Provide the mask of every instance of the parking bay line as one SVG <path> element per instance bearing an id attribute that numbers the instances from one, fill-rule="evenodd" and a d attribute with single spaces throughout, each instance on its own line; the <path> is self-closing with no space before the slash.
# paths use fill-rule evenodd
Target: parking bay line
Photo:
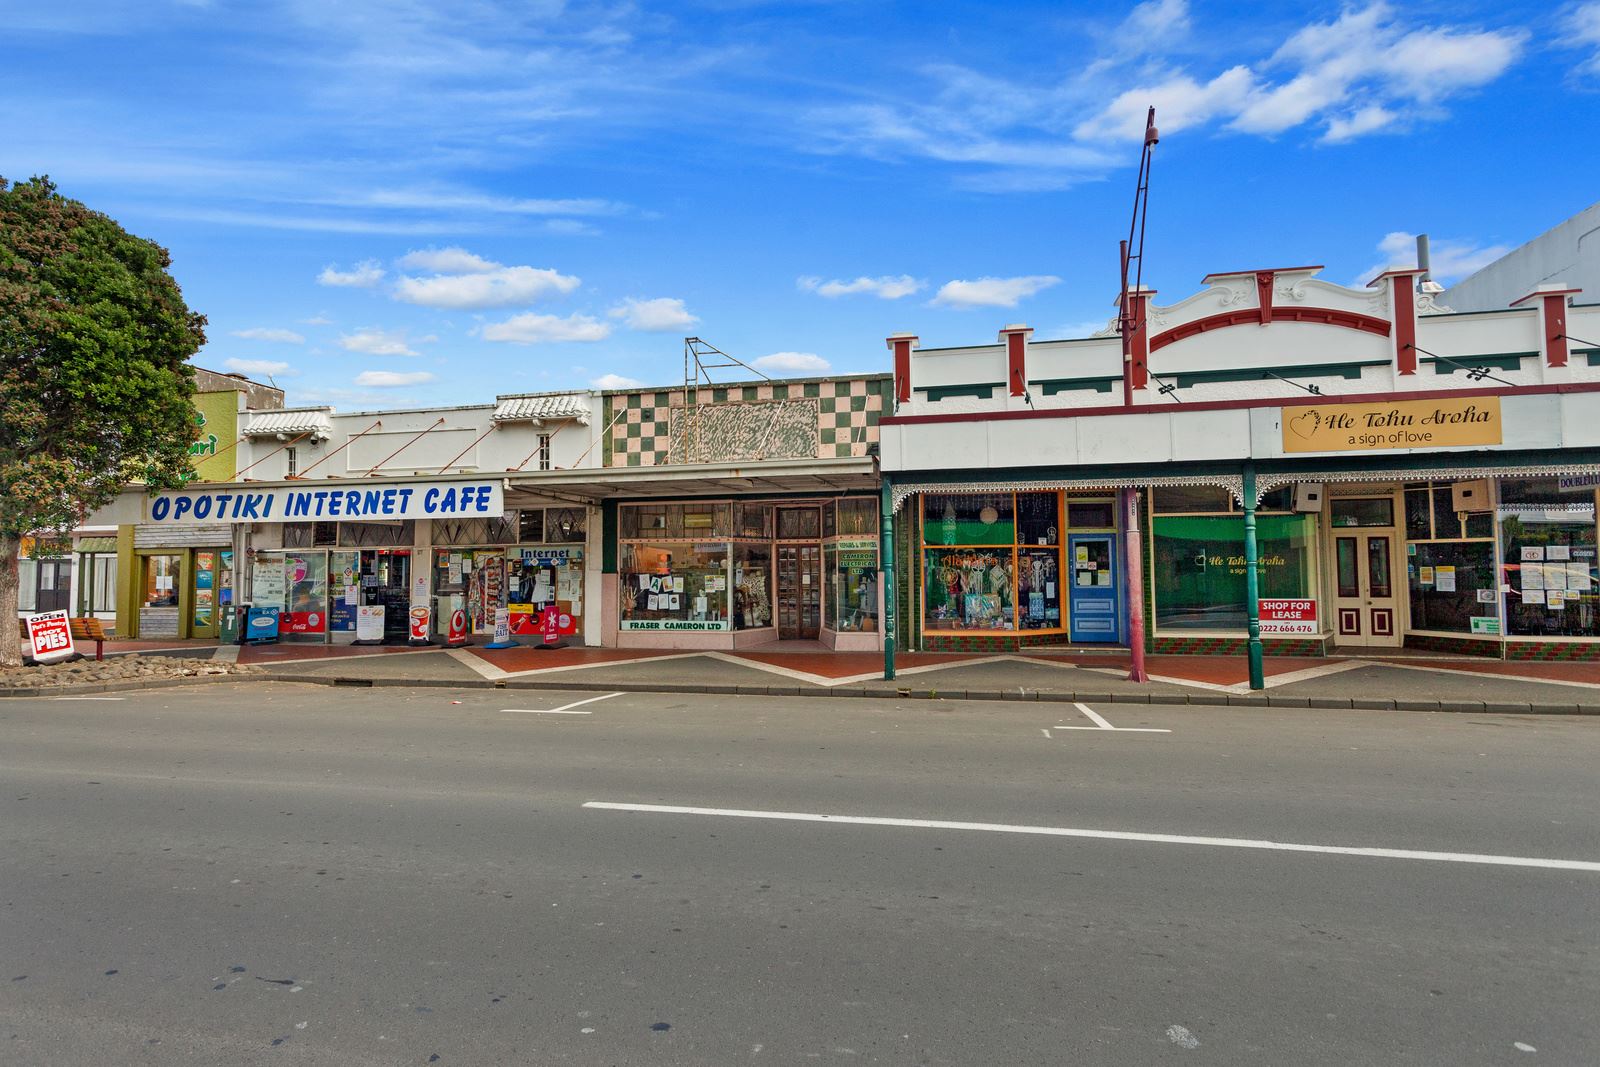
<path id="1" fill-rule="evenodd" d="M 1101 716 L 1082 703 L 1074 703 L 1074 707 L 1097 725 L 1091 726 L 1058 725 L 1053 729 L 1070 730 L 1082 730 L 1112 732 L 1171 733 L 1171 729 L 1155 728 L 1122 728 L 1113 726 Z"/>
<path id="2" fill-rule="evenodd" d="M 589 715 L 591 711 L 581 711 L 571 710 L 587 704 L 623 695 L 620 691 L 573 702 L 556 709 L 501 709 L 501 713 L 532 714 L 548 714 Z"/>
<path id="3" fill-rule="evenodd" d="M 994 832 L 1012 834 L 1277 851 L 1451 863 L 1566 870 L 1600 873 L 1600 862 L 1516 856 L 1368 847 L 1304 844 L 1266 840 L 1023 825 L 740 809 L 731 809 L 589 801 L 582 808 L 646 814 L 693 815 L 765 820 L 912 828 Z"/>

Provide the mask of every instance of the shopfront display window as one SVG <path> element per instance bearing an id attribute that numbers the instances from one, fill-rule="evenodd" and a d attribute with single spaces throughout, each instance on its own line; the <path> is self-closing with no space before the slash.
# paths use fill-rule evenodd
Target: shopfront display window
<path id="1" fill-rule="evenodd" d="M 621 605 L 620 628 L 625 631 L 646 630 L 718 631 L 732 629 L 731 607 L 730 546 L 725 543 L 677 543 L 665 544 L 633 543 L 620 546 L 618 565 Z"/>
<path id="2" fill-rule="evenodd" d="M 1597 567 L 1596 492 L 1593 486 L 1576 485 L 1568 490 L 1558 478 L 1510 479 L 1501 482 L 1498 515 L 1506 592 L 1507 630 L 1513 636 L 1538 637 L 1600 637 L 1600 571 Z"/>
<path id="3" fill-rule="evenodd" d="M 998 494 L 929 494 L 923 498 L 923 530 L 925 543 L 932 545 L 1010 545 L 1015 543 L 1014 502 L 1012 493 Z"/>
<path id="4" fill-rule="evenodd" d="M 511 634 L 522 636 L 573 636 L 581 633 L 585 609 L 584 552 L 581 547 L 543 546 L 520 546 L 505 553 L 504 601 L 509 613 Z M 473 598 L 483 606 L 490 629 L 493 623 L 490 601 L 498 603 L 501 595 L 495 588 L 496 577 L 491 565 L 479 568 L 479 582 Z"/>
<path id="5" fill-rule="evenodd" d="M 824 601 L 824 626 L 843 632 L 875 632 L 878 628 L 878 544 L 872 539 L 854 538 L 831 542 L 824 547 L 824 570 L 829 584 Z"/>
<path id="6" fill-rule="evenodd" d="M 1244 523 L 1242 515 L 1157 514 L 1152 521 L 1155 622 L 1159 630 L 1209 630 L 1244 631 L 1247 625 Z M 1291 514 L 1257 514 L 1258 584 L 1261 599 L 1300 599 L 1316 597 L 1315 556 L 1316 530 L 1314 516 Z"/>
<path id="7" fill-rule="evenodd" d="M 773 626 L 772 585 L 772 554 L 769 546 L 762 544 L 735 544 L 733 548 L 734 568 L 732 597 L 734 627 L 739 630 L 758 629 Z"/>
<path id="8" fill-rule="evenodd" d="M 1001 631 L 1015 629 L 1015 595 L 1014 548 L 1000 549 L 968 548 L 925 550 L 924 579 L 926 611 L 925 625 L 928 630 L 972 629 Z"/>
<path id="9" fill-rule="evenodd" d="M 1409 604 L 1409 630 L 1416 631 L 1488 636 L 1498 634 L 1500 625 L 1494 565 L 1493 518 L 1489 512 L 1457 513 L 1449 481 L 1407 484 L 1404 491 L 1404 519 L 1407 537 L 1405 567 Z"/>
<path id="10" fill-rule="evenodd" d="M 148 607 L 176 607 L 178 603 L 178 578 L 181 556 L 174 554 L 144 555 L 144 583 L 143 606 Z"/>
<path id="11" fill-rule="evenodd" d="M 297 554 L 286 554 L 284 560 L 286 582 L 288 589 L 288 606 L 280 625 L 280 633 L 297 636 L 322 636 L 328 631 L 327 604 L 327 552 L 310 552 Z"/>

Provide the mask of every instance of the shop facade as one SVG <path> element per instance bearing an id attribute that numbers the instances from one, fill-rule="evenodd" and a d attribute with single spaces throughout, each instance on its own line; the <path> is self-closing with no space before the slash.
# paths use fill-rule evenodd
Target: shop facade
<path id="1" fill-rule="evenodd" d="M 853 375 L 822 379 L 768 380 L 652 390 L 623 390 L 601 393 L 604 469 L 595 475 L 606 496 L 606 643 L 624 647 L 733 649 L 799 642 L 840 650 L 877 650 L 882 642 L 883 582 L 879 546 L 880 499 L 875 461 L 879 420 L 889 403 L 889 376 Z"/>
<path id="2" fill-rule="evenodd" d="M 1150 651 L 1235 653 L 1246 650 L 1254 631 L 1266 652 L 1312 654 L 1428 649 L 1511 658 L 1600 658 L 1600 572 L 1596 572 L 1596 491 L 1600 481 L 1600 351 L 1570 336 L 1600 336 L 1600 306 L 1576 304 L 1571 291 L 1551 286 L 1502 311 L 1459 314 L 1433 305 L 1408 271 L 1386 273 L 1364 292 L 1322 282 L 1311 268 L 1210 276 L 1204 291 L 1168 307 L 1153 306 L 1150 291 L 1129 295 L 1138 325 L 1126 364 L 1114 329 L 1086 339 L 1035 343 L 1026 327 L 1006 327 L 993 347 L 921 350 L 911 335 L 892 336 L 899 410 L 883 424 L 883 463 L 899 551 L 899 647 L 930 650 L 1125 643 L 1138 631 Z"/>

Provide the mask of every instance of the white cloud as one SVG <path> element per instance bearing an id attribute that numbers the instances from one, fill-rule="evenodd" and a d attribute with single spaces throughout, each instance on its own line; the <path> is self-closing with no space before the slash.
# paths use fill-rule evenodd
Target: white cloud
<path id="1" fill-rule="evenodd" d="M 610 336 L 612 327 L 589 316 L 576 313 L 565 317 L 527 313 L 514 316 L 506 321 L 485 326 L 480 333 L 484 340 L 525 344 L 564 342 L 598 342 Z"/>
<path id="2" fill-rule="evenodd" d="M 355 386 L 373 388 L 397 388 L 422 384 L 433 381 L 435 377 L 431 372 L 424 371 L 406 372 L 398 372 L 379 370 L 369 370 L 359 374 L 354 381 Z"/>
<path id="3" fill-rule="evenodd" d="M 580 278 L 561 274 L 552 269 L 523 266 L 504 267 L 494 264 L 490 269 L 468 274 L 438 274 L 427 277 L 401 277 L 397 284 L 394 297 L 405 302 L 428 307 L 455 309 L 478 309 L 526 305 L 549 294 L 568 294 L 581 285 Z"/>
<path id="4" fill-rule="evenodd" d="M 1571 46 L 1591 49 L 1590 55 L 1578 65 L 1577 72 L 1600 77 L 1600 2 L 1588 2 L 1579 4 L 1570 9 L 1565 20 L 1565 42 Z"/>
<path id="5" fill-rule="evenodd" d="M 1444 284 L 1450 284 L 1479 270 L 1510 252 L 1513 247 L 1508 245 L 1481 246 L 1475 240 L 1447 239 L 1430 239 L 1430 272 L 1434 280 Z M 1381 258 L 1350 283 L 1352 287 L 1361 288 L 1383 271 L 1391 269 L 1411 269 L 1417 266 L 1416 235 L 1403 231 L 1393 231 L 1384 236 L 1377 245 Z"/>
<path id="6" fill-rule="evenodd" d="M 750 365 L 759 371 L 781 374 L 822 374 L 831 369 L 831 363 L 815 353 L 791 352 L 774 353 L 754 359 Z"/>
<path id="7" fill-rule="evenodd" d="M 825 281 L 817 277 L 803 277 L 797 280 L 797 284 L 801 289 L 814 292 L 823 297 L 832 298 L 856 294 L 870 294 L 886 300 L 898 299 L 915 293 L 924 288 L 924 283 L 906 275 L 872 277 L 862 276 L 850 281 L 836 279 Z"/>
<path id="8" fill-rule="evenodd" d="M 340 335 L 339 344 L 347 350 L 373 355 L 388 356 L 415 356 L 420 354 L 410 347 L 404 331 L 388 331 L 377 328 L 365 328 L 350 334 Z"/>
<path id="9" fill-rule="evenodd" d="M 247 339 L 289 344 L 303 344 L 305 340 L 304 336 L 291 330 L 279 328 L 263 328 L 257 327 L 232 332 L 232 336 Z"/>
<path id="10" fill-rule="evenodd" d="M 310 326 L 325 326 L 334 324 L 334 320 L 325 315 L 320 314 L 300 321 L 302 324 Z"/>
<path id="11" fill-rule="evenodd" d="M 439 249 L 412 250 L 397 261 L 399 266 L 406 269 L 425 271 L 437 274 L 464 274 L 490 272 L 502 266 L 457 246 Z"/>
<path id="12" fill-rule="evenodd" d="M 227 358 L 223 365 L 230 371 L 246 375 L 257 375 L 273 377 L 280 376 L 291 376 L 295 374 L 289 363 L 279 361 Z"/>
<path id="13" fill-rule="evenodd" d="M 686 328 L 700 321 L 698 317 L 688 312 L 682 299 L 664 297 L 646 300 L 627 299 L 608 313 L 611 318 L 622 320 L 627 327 L 635 330 L 661 332 Z"/>
<path id="14" fill-rule="evenodd" d="M 1185 73 L 1154 84 L 1130 89 L 1116 96 L 1101 113 L 1077 126 L 1074 135 L 1085 140 L 1141 139 L 1144 133 L 1149 106 L 1156 106 L 1158 128 L 1168 133 L 1205 123 L 1218 117 L 1237 113 L 1255 91 L 1255 77 L 1246 66 L 1234 66 L 1202 85 Z"/>
<path id="15" fill-rule="evenodd" d="M 639 388 L 643 387 L 645 383 L 639 380 L 613 373 L 607 373 L 590 381 L 590 385 L 594 388 L 604 390 L 617 390 Z"/>
<path id="16" fill-rule="evenodd" d="M 325 267 L 317 277 L 318 283 L 325 286 L 342 287 L 369 288 L 378 284 L 384 276 L 385 272 L 375 260 L 367 260 L 360 263 L 352 271 L 341 271 L 332 265 Z"/>
<path id="17" fill-rule="evenodd" d="M 1359 109 L 1347 116 L 1336 116 L 1330 119 L 1322 140 L 1327 143 L 1342 143 L 1363 135 L 1379 131 L 1394 125 L 1402 117 L 1397 113 L 1379 105 L 1371 105 Z"/>
<path id="18" fill-rule="evenodd" d="M 960 308 L 991 307 L 1015 307 L 1019 301 L 1059 283 L 1061 279 L 1055 276 L 1022 276 L 1009 278 L 984 277 L 974 280 L 953 280 L 942 286 L 932 301 L 937 305 Z"/>

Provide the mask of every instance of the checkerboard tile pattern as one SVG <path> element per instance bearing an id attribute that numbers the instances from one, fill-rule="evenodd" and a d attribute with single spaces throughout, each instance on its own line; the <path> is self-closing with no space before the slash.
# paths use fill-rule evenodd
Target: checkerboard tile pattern
<path id="1" fill-rule="evenodd" d="M 749 459 L 751 450 L 764 451 L 766 458 L 835 457 L 865 456 L 869 445 L 878 442 L 878 421 L 887 406 L 893 383 L 890 375 L 833 380 L 812 380 L 701 387 L 697 399 L 702 411 L 722 409 L 703 419 L 695 461 Z M 603 402 L 604 426 L 603 461 L 606 466 L 652 466 L 682 460 L 685 395 L 682 388 L 605 395 Z M 815 442 L 794 433 L 796 410 L 801 406 L 814 411 Z M 750 427 L 781 421 L 789 430 L 776 435 L 751 435 Z M 672 450 L 675 436 L 680 441 L 677 457 Z"/>

